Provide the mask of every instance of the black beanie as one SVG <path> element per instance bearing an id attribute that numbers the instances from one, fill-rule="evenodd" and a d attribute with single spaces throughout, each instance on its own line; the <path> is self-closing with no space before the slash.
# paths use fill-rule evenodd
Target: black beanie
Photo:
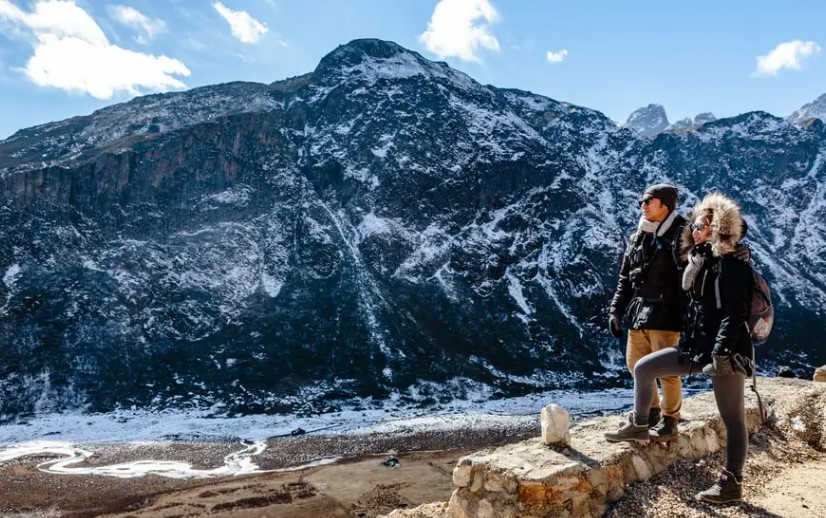
<path id="1" fill-rule="evenodd" d="M 674 212 L 674 211 L 679 200 L 679 195 L 676 187 L 666 184 L 656 184 L 649 187 L 645 190 L 644 196 L 647 195 L 659 199 L 663 205 L 667 206 L 670 212 Z"/>

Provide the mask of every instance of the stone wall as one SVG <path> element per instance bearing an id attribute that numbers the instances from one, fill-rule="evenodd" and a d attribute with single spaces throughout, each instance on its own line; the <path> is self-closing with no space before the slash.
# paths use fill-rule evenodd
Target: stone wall
<path id="1" fill-rule="evenodd" d="M 717 412 L 713 394 L 706 393 L 684 400 L 679 440 L 669 444 L 652 443 L 647 445 L 606 442 L 602 434 L 619 426 L 621 418 L 616 415 L 591 419 L 571 427 L 571 445 L 566 448 L 549 448 L 538 438 L 472 454 L 460 460 L 453 473 L 454 492 L 447 506 L 439 505 L 391 513 L 392 518 L 517 518 L 602 516 L 611 504 L 621 498 L 629 484 L 648 479 L 681 459 L 697 459 L 725 447 L 725 428 Z M 770 419 L 802 419 L 791 409 L 809 406 L 812 397 L 826 402 L 826 384 L 779 378 L 759 378 L 758 385 L 764 404 L 768 405 Z M 762 426 L 756 396 L 746 388 L 746 410 L 749 433 L 754 433 Z M 808 412 L 815 416 L 808 422 L 801 421 L 802 432 L 826 438 L 826 416 Z M 782 408 L 785 415 L 777 415 L 776 408 Z"/>

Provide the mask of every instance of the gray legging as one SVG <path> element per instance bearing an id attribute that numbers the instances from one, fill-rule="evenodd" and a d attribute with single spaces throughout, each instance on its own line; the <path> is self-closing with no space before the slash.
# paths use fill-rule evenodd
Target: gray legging
<path id="1" fill-rule="evenodd" d="M 717 406 L 727 431 L 727 464 L 726 469 L 738 478 L 742 477 L 748 445 L 748 438 L 745 420 L 744 397 L 744 377 L 740 372 L 725 376 L 712 376 L 712 382 Z M 643 357 L 634 367 L 635 393 L 635 410 L 642 422 L 646 422 L 656 389 L 656 378 L 670 376 L 679 376 L 700 372 L 703 366 L 682 357 L 676 348 L 666 348 Z"/>

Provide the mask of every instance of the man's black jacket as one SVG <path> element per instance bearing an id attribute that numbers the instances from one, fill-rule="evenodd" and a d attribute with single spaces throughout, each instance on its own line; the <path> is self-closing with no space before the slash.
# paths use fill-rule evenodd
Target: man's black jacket
<path id="1" fill-rule="evenodd" d="M 610 306 L 610 313 L 621 319 L 623 314 L 627 316 L 630 327 L 636 329 L 681 331 L 683 327 L 683 295 L 680 288 L 681 272 L 678 255 L 679 237 L 686 221 L 682 216 L 676 215 L 665 220 L 653 234 L 639 230 L 632 235 L 623 258 L 616 291 Z"/>

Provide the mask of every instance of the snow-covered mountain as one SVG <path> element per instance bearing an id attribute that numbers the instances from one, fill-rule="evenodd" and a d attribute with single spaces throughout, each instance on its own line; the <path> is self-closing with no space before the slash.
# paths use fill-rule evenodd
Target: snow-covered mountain
<path id="1" fill-rule="evenodd" d="M 653 137 L 669 128 L 669 122 L 664 107 L 658 104 L 649 104 L 649 105 L 638 109 L 631 113 L 624 124 L 622 126 L 633 130 L 645 137 Z"/>
<path id="2" fill-rule="evenodd" d="M 823 94 L 813 101 L 806 104 L 787 117 L 787 121 L 797 124 L 803 124 L 808 120 L 814 118 L 826 122 L 826 94 Z"/>
<path id="3" fill-rule="evenodd" d="M 599 112 L 522 91 L 483 86 L 462 73 L 387 41 L 358 39 L 329 53 L 312 73 L 267 85 L 236 83 L 140 98 L 89 115 L 21 131 L 0 144 L 0 414 L 75 407 L 102 411 L 118 407 L 209 407 L 221 412 L 324 411 L 347 399 L 368 398 L 428 404 L 455 397 L 496 397 L 552 388 L 609 386 L 627 382 L 621 346 L 605 332 L 605 308 L 614 287 L 622 248 L 638 217 L 636 201 L 646 184 L 667 180 L 680 186 L 686 207 L 708 190 L 724 190 L 743 202 L 756 264 L 771 281 L 779 318 L 770 345 L 760 350 L 766 366 L 781 362 L 797 367 L 826 363 L 826 354 L 810 333 L 826 324 L 826 130 L 822 123 L 799 126 L 759 111 L 710 122 L 691 132 L 667 132 L 652 140 L 615 124 Z"/>

